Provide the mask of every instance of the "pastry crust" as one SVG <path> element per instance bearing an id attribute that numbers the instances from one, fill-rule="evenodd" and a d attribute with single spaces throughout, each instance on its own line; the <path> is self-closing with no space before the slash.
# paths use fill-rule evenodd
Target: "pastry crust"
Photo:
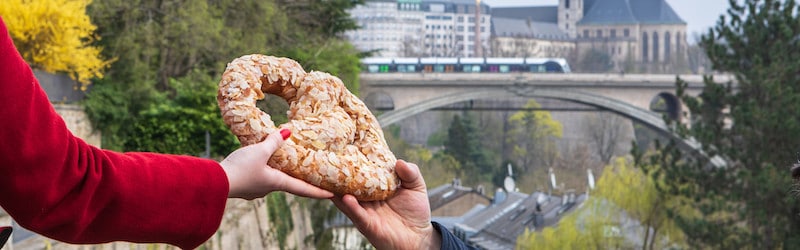
<path id="1" fill-rule="evenodd" d="M 384 200 L 394 194 L 400 182 L 394 170 L 396 159 L 386 144 L 382 131 L 377 121 L 361 100 L 348 91 L 340 79 L 324 72 L 306 72 L 295 60 L 254 54 L 240 57 L 229 63 L 220 81 L 217 98 L 224 121 L 244 146 L 262 141 L 270 134 L 285 128 L 292 130 L 292 136 L 270 157 L 269 165 L 290 175 L 339 195 L 352 194 L 360 201 Z M 268 114 L 256 107 L 256 101 L 264 98 L 266 93 L 273 94 L 285 99 L 290 106 L 288 113 L 289 122 L 277 128 Z"/>

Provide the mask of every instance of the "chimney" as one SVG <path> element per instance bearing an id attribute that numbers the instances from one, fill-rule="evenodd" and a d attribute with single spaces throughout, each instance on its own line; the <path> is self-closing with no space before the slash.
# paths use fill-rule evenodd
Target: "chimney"
<path id="1" fill-rule="evenodd" d="M 506 194 L 503 190 L 502 188 L 497 188 L 492 203 L 495 204 L 499 204 L 506 200 Z"/>

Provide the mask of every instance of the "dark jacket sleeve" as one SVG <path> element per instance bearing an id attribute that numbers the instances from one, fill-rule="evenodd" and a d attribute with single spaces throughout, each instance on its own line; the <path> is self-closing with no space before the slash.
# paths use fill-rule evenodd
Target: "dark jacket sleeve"
<path id="1" fill-rule="evenodd" d="M 457 250 L 467 249 L 471 250 L 476 248 L 468 245 L 456 237 L 446 228 L 442 225 L 436 222 L 432 222 L 433 226 L 442 236 L 442 241 L 441 250 L 452 250 L 459 249 Z"/>
<path id="2" fill-rule="evenodd" d="M 74 136 L 67 128 L 64 121 L 55 111 L 31 70 L 15 48 L 5 24 L 0 18 L 0 120 L 0 205 L 22 226 L 50 238 L 71 243 L 99 243 L 118 241 L 167 243 L 184 248 L 196 248 L 215 233 L 220 224 L 229 189 L 226 174 L 217 162 L 193 157 L 145 153 L 120 153 L 99 149 Z"/>

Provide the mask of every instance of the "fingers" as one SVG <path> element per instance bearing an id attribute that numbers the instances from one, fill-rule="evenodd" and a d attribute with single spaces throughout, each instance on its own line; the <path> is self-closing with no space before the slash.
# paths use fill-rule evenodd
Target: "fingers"
<path id="1" fill-rule="evenodd" d="M 421 175 L 421 173 L 417 165 L 403 161 L 404 160 L 398 160 L 396 164 L 396 171 L 401 181 L 402 187 L 406 189 L 417 190 L 426 190 L 426 186 L 424 180 Z"/>
<path id="2" fill-rule="evenodd" d="M 283 172 L 275 170 L 276 174 L 274 177 L 275 180 L 281 180 L 278 189 L 284 191 L 300 196 L 312 198 L 325 199 L 331 198 L 335 195 L 329 191 L 325 190 L 298 179 L 288 175 Z"/>

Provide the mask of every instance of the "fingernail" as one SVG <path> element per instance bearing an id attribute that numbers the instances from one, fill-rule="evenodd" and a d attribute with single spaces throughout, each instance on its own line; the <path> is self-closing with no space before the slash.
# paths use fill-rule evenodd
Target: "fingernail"
<path id="1" fill-rule="evenodd" d="M 291 130 L 287 129 L 282 129 L 280 132 L 280 133 L 282 136 L 283 140 L 286 140 L 291 134 Z"/>

